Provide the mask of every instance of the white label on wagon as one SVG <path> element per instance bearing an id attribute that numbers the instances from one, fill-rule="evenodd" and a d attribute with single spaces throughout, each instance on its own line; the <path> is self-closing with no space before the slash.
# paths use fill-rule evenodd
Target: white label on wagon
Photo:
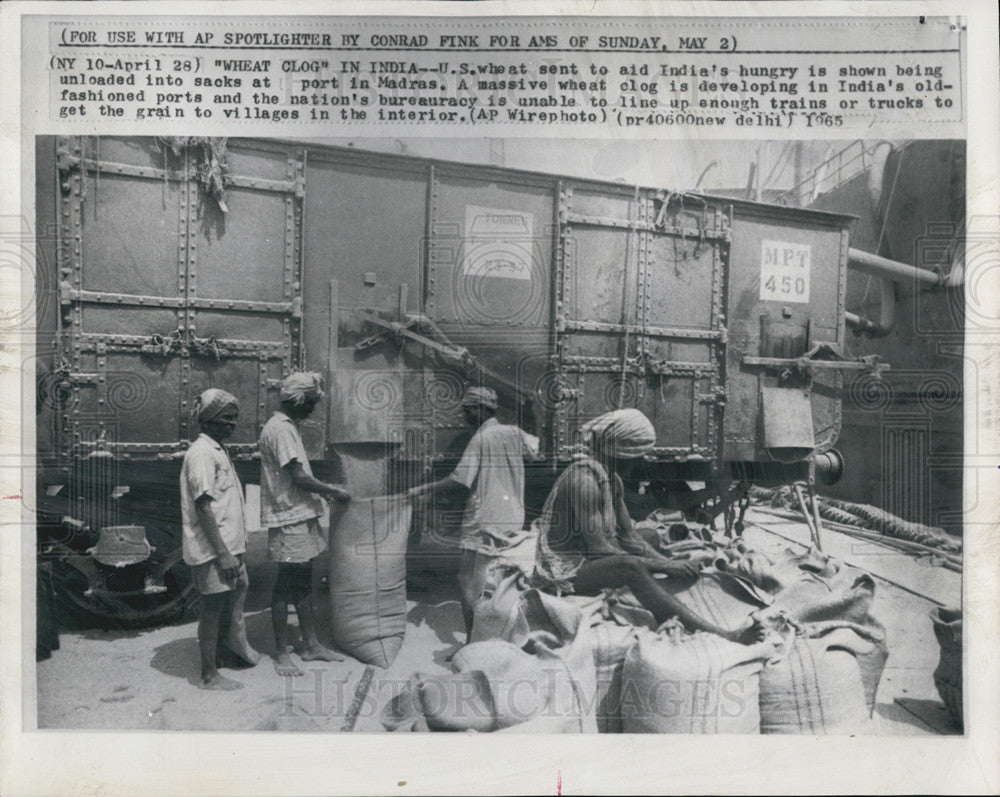
<path id="1" fill-rule="evenodd" d="M 531 264 L 533 248 L 533 215 L 520 211 L 466 205 L 464 249 L 461 272 L 470 276 L 531 280 Z"/>
<path id="2" fill-rule="evenodd" d="M 763 240 L 761 252 L 760 300 L 808 303 L 810 294 L 811 246 L 781 241 Z"/>

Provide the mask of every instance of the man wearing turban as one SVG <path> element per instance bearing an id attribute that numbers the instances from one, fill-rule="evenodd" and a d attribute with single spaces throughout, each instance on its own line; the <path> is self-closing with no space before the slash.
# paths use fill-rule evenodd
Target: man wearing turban
<path id="1" fill-rule="evenodd" d="M 345 502 L 350 500 L 350 495 L 340 487 L 314 478 L 298 425 L 312 413 L 324 394 L 320 375 L 312 372 L 293 373 L 283 381 L 280 393 L 281 406 L 264 425 L 259 442 L 261 461 L 261 525 L 269 529 L 268 558 L 278 563 L 278 572 L 271 598 L 272 623 L 276 645 L 275 666 L 279 674 L 286 676 L 300 676 L 304 673 L 289 656 L 287 618 L 289 602 L 295 606 L 305 646 L 298 653 L 302 660 L 342 661 L 341 657 L 319 643 L 311 594 L 313 560 L 327 547 L 318 522 L 326 510 L 320 497 Z"/>
<path id="2" fill-rule="evenodd" d="M 460 493 L 466 496 L 460 543 L 463 553 L 458 579 L 467 633 L 471 631 L 474 604 L 482 590 L 491 563 L 498 560 L 520 565 L 530 572 L 535 556 L 533 534 L 524 530 L 524 458 L 537 455 L 538 439 L 514 425 L 500 424 L 495 416 L 498 404 L 497 393 L 490 388 L 473 386 L 467 389 L 462 401 L 462 408 L 467 422 L 474 431 L 455 470 L 443 479 L 413 488 L 408 492 L 412 499 L 448 492 Z"/>
<path id="3" fill-rule="evenodd" d="M 231 460 L 222 444 L 234 431 L 238 416 L 238 401 L 233 395 L 221 389 L 212 388 L 203 392 L 196 401 L 196 413 L 201 433 L 185 453 L 180 478 L 183 535 L 182 546 L 184 561 L 192 567 L 193 578 L 202 597 L 198 633 L 201 661 L 201 688 L 228 690 L 240 688 L 242 684 L 222 676 L 217 672 L 216 656 L 221 617 L 229 594 L 231 615 L 227 643 L 236 655 L 250 665 L 258 663 L 259 655 L 247 642 L 243 609 L 248 587 L 248 578 L 243 559 L 246 549 L 247 533 L 245 528 L 243 490 Z"/>
<path id="4" fill-rule="evenodd" d="M 747 629 L 732 631 L 718 627 L 690 611 L 663 587 L 654 575 L 695 578 L 701 569 L 695 563 L 668 559 L 643 540 L 635 531 L 625 503 L 622 478 L 636 461 L 655 446 L 655 430 L 646 416 L 637 409 L 622 409 L 602 415 L 584 424 L 580 431 L 588 454 L 577 457 L 557 479 L 536 522 L 539 533 L 538 558 L 534 575 L 535 582 L 544 589 L 590 595 L 607 588 L 629 587 L 638 599 L 661 623 L 675 616 L 690 630 L 710 631 L 735 641 L 743 641 Z"/>

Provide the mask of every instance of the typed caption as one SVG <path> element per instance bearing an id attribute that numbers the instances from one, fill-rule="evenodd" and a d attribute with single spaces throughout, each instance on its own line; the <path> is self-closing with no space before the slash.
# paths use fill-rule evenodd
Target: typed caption
<path id="1" fill-rule="evenodd" d="M 289 132 L 341 126 L 354 132 L 421 127 L 461 134 L 525 134 L 538 125 L 574 136 L 619 135 L 625 129 L 638 136 L 686 135 L 710 129 L 730 137 L 788 132 L 800 134 L 929 124 L 937 132 L 964 122 L 962 26 L 946 19 L 827 20 L 606 20 L 464 20 L 350 19 L 276 20 L 265 25 L 251 20 L 175 19 L 170 22 L 107 18 L 82 22 L 48 21 L 47 83 L 49 119 L 91 124 L 120 122 L 158 127 L 164 123 L 260 123 Z"/>

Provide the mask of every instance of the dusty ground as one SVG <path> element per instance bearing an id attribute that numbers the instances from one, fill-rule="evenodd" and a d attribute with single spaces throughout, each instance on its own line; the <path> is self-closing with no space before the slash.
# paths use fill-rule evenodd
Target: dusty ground
<path id="1" fill-rule="evenodd" d="M 253 533 L 248 561 L 252 589 L 248 601 L 248 632 L 251 643 L 266 655 L 255 668 L 223 670 L 227 676 L 245 685 L 236 692 L 208 692 L 198 689 L 197 622 L 191 617 L 171 626 L 139 631 L 64 630 L 52 658 L 37 665 L 37 719 L 39 728 L 118 729 L 248 730 L 380 731 L 379 711 L 415 671 L 447 672 L 445 657 L 463 637 L 459 606 L 451 585 L 410 595 L 405 644 L 390 670 L 372 668 L 369 685 L 365 666 L 351 659 L 341 663 L 307 662 L 303 678 L 279 678 L 268 657 L 274 652 L 267 603 L 275 571 L 263 558 L 264 534 Z M 914 565 L 909 557 L 861 546 L 828 531 L 823 548 L 872 572 L 877 578 L 876 615 L 887 628 L 890 656 L 880 688 L 873 731 L 884 734 L 954 733 L 931 679 L 939 655 L 929 615 L 936 602 L 918 594 L 921 581 L 932 585 L 931 593 L 941 602 L 960 603 L 960 576 Z M 744 533 L 749 543 L 766 551 L 779 551 L 809 539 L 804 526 L 751 512 L 752 525 Z"/>

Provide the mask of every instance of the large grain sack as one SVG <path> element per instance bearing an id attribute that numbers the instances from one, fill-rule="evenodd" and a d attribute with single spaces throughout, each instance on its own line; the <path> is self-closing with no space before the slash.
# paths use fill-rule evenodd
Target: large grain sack
<path id="1" fill-rule="evenodd" d="M 804 734 L 815 735 L 856 733 L 865 727 L 870 718 L 859 666 L 854 654 L 848 648 L 853 642 L 847 635 L 855 633 L 847 629 L 839 629 L 817 638 L 797 636 L 784 655 L 767 663 L 760 674 L 760 730 L 766 734 Z"/>
<path id="2" fill-rule="evenodd" d="M 872 614 L 876 582 L 868 573 L 811 549 L 805 554 L 790 557 L 778 566 L 784 570 L 781 580 L 782 585 L 767 611 L 785 611 L 789 617 L 805 626 L 809 637 L 820 637 L 835 629 L 850 629 L 856 636 L 846 633 L 839 635 L 856 660 L 860 668 L 869 710 L 873 710 L 877 690 L 888 655 L 885 628 Z"/>
<path id="3" fill-rule="evenodd" d="M 746 581 L 730 574 L 707 569 L 696 578 L 667 578 L 660 582 L 666 590 L 691 611 L 717 626 L 727 630 L 739 629 L 749 624 L 751 614 L 766 605 L 770 599 L 768 595 L 760 593 Z"/>
<path id="4" fill-rule="evenodd" d="M 871 614 L 875 590 L 875 580 L 867 573 L 856 568 L 844 565 L 832 576 L 824 576 L 804 571 L 797 580 L 790 583 L 775 595 L 771 608 L 784 610 L 793 619 L 802 623 L 835 622 L 850 622 L 861 626 L 878 625 Z"/>
<path id="5" fill-rule="evenodd" d="M 717 635 L 700 632 L 688 635 L 678 622 L 670 622 L 658 633 L 643 632 L 626 657 L 623 672 L 621 708 L 623 731 L 627 733 L 708 733 L 755 734 L 759 732 L 759 675 L 766 661 L 776 653 L 777 645 L 774 639 L 749 646 L 731 642 Z"/>
<path id="6" fill-rule="evenodd" d="M 596 679 L 596 719 L 599 733 L 622 733 L 621 707 L 622 693 L 622 675 L 626 656 L 637 641 L 642 631 L 652 631 L 657 625 L 652 614 L 641 606 L 628 588 L 606 590 L 584 611 L 590 615 L 592 647 Z"/>
<path id="7" fill-rule="evenodd" d="M 803 627 L 806 636 L 816 639 L 825 638 L 828 643 L 853 655 L 859 667 L 869 713 L 873 713 L 879 684 L 888 658 L 888 651 L 884 629 L 872 618 L 867 625 L 835 621 L 820 623 L 806 623 Z"/>
<path id="8" fill-rule="evenodd" d="M 939 607 L 932 611 L 931 616 L 937 641 L 940 647 L 940 658 L 934 673 L 934 679 L 937 690 L 957 727 L 963 728 L 962 645 L 962 609 Z"/>
<path id="9" fill-rule="evenodd" d="M 365 663 L 386 668 L 392 663 L 402 644 L 406 626 L 405 557 L 412 505 L 403 496 L 355 499 L 346 505 L 336 505 L 331 509 L 329 573 L 330 609 L 332 636 L 337 647 Z"/>
<path id="10" fill-rule="evenodd" d="M 622 624 L 613 620 L 602 620 L 591 628 L 596 681 L 596 720 L 598 733 L 621 733 L 623 728 L 621 713 L 623 669 L 626 656 L 639 639 L 639 628 L 626 624 Z"/>

